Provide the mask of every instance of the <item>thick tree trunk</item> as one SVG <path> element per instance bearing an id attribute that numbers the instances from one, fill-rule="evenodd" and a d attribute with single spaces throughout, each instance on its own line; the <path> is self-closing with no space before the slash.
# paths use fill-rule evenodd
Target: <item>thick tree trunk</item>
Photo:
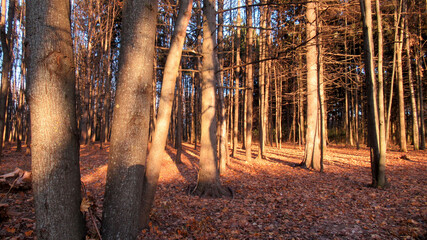
<path id="1" fill-rule="evenodd" d="M 149 127 L 149 117 L 152 86 L 154 50 L 154 44 L 156 29 L 156 20 L 158 2 L 154 0 L 127 0 L 123 12 L 123 25 L 119 64 L 119 73 L 111 137 L 110 158 L 109 157 L 102 226 L 102 233 L 103 239 L 136 239 L 140 225 L 140 219 L 142 199 L 142 189 L 146 162 Z"/>
<path id="2" fill-rule="evenodd" d="M 193 194 L 206 197 L 219 197 L 225 194 L 229 194 L 228 191 L 221 186 L 219 177 L 216 138 L 216 127 L 217 127 L 215 115 L 215 90 L 216 81 L 215 70 L 218 68 L 214 65 L 218 64 L 215 49 L 216 45 L 215 41 L 216 37 L 215 4 L 215 0 L 204 0 L 203 15 L 203 53 L 203 63 L 201 89 L 202 89 L 201 130 L 200 169 L 198 175 L 198 179 L 196 187 L 192 192 Z"/>
<path id="3" fill-rule="evenodd" d="M 152 144 L 147 159 L 146 171 L 144 177 L 142 201 L 141 220 L 141 227 L 147 227 L 149 222 L 149 215 L 154 199 L 156 190 L 162 161 L 167 139 L 170 122 L 170 117 L 172 109 L 176 79 L 180 64 L 183 46 L 186 34 L 186 29 L 190 19 L 193 0 L 180 0 L 180 7 L 176 24 L 171 43 L 171 45 L 166 62 L 162 83 L 161 96 L 159 100 L 159 109 L 156 120 L 156 128 L 153 133 Z"/>
<path id="4" fill-rule="evenodd" d="M 65 0 L 57 0 L 45 1 L 36 0 L 27 2 L 27 34 L 29 55 L 28 64 L 28 98 L 31 110 L 32 164 L 32 173 L 33 189 L 36 217 L 36 231 L 38 239 L 85 239 L 83 216 L 80 209 L 81 198 L 80 193 L 79 149 L 76 119 L 75 90 L 75 81 L 71 35 L 70 12 L 70 2 Z"/>
<path id="5" fill-rule="evenodd" d="M 308 43 L 307 48 L 307 122 L 306 143 L 304 161 L 300 164 L 310 169 L 321 171 L 323 170 L 321 146 L 322 144 L 320 135 L 321 133 L 321 123 L 320 104 L 318 74 L 318 51 L 316 45 L 316 39 L 314 39 L 316 35 L 316 7 L 314 2 L 307 2 L 306 17 L 307 20 L 306 27 Z"/>

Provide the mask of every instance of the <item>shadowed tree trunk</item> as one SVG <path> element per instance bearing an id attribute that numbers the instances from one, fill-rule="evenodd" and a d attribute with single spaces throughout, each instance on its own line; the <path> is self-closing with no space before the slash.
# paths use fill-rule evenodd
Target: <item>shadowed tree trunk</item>
<path id="1" fill-rule="evenodd" d="M 425 148 L 425 141 L 424 112 L 424 104 L 423 83 L 423 69 L 422 65 L 421 56 L 424 56 L 424 52 L 422 46 L 422 39 L 421 35 L 422 31 L 422 26 L 421 13 L 419 13 L 418 18 L 419 24 L 418 22 L 419 31 L 418 40 L 419 38 L 418 47 L 418 51 L 416 51 L 416 66 L 417 71 L 416 72 L 418 85 L 418 89 L 419 95 L 418 94 L 419 105 L 418 103 L 419 108 L 420 116 L 419 114 L 420 120 L 420 128 L 419 133 L 421 137 L 420 140 L 420 149 L 424 150 Z"/>
<path id="2" fill-rule="evenodd" d="M 408 75 L 409 89 L 410 93 L 412 122 L 412 130 L 413 136 L 412 134 L 413 140 L 414 150 L 419 150 L 419 134 L 418 115 L 416 103 L 415 91 L 414 90 L 412 73 L 411 60 L 410 39 L 408 27 L 408 17 L 406 17 L 405 20 L 405 30 L 406 46 Z"/>
<path id="3" fill-rule="evenodd" d="M 218 64 L 215 50 L 216 44 L 215 42 L 216 38 L 215 4 L 215 0 L 204 0 L 203 9 L 203 36 L 202 53 L 203 59 L 202 76 L 201 89 L 202 93 L 201 116 L 201 138 L 200 163 L 200 169 L 198 175 L 198 179 L 196 187 L 192 191 L 193 194 L 205 197 L 220 197 L 229 194 L 228 190 L 221 186 L 219 177 L 217 151 L 216 130 L 217 125 L 215 115 L 215 87 L 217 80 L 215 76 L 216 64 Z"/>
<path id="4" fill-rule="evenodd" d="M 27 2 L 27 15 L 28 63 L 28 98 L 31 110 L 32 164 L 32 177 L 36 219 L 36 231 L 38 239 L 85 239 L 83 216 L 80 209 L 81 198 L 80 193 L 79 150 L 76 118 L 75 91 L 75 82 L 70 19 L 70 1 L 64 0 L 54 0 L 46 1 L 35 0 Z"/>
<path id="5" fill-rule="evenodd" d="M 159 108 L 156 120 L 156 128 L 153 134 L 152 144 L 147 159 L 147 164 L 144 178 L 143 189 L 141 217 L 141 227 L 148 227 L 149 215 L 154 199 L 156 190 L 162 161 L 167 139 L 170 122 L 170 118 L 174 96 L 176 77 L 178 74 L 183 46 L 186 34 L 186 29 L 191 17 L 192 0 L 181 0 L 178 16 L 170 47 L 169 53 L 167 58 L 164 72 L 161 92 L 161 96 L 159 100 Z"/>
<path id="6" fill-rule="evenodd" d="M 154 0 L 126 0 L 123 12 L 123 23 L 122 38 L 119 61 L 119 73 L 111 137 L 111 143 L 106 185 L 102 226 L 102 233 L 103 239 L 136 239 L 140 225 L 140 218 L 142 199 L 142 187 L 146 161 L 149 129 L 150 107 L 152 86 L 154 49 L 154 44 L 156 29 L 156 20 L 158 2 Z"/>
<path id="7" fill-rule="evenodd" d="M 2 50 L 2 71 L 1 78 L 0 101 L 0 156 L 3 148 L 4 141 L 3 137 L 5 132 L 5 128 L 7 121 L 6 115 L 7 113 L 7 100 L 9 92 L 10 84 L 9 74 L 10 74 L 12 67 L 12 54 L 13 46 L 12 33 L 13 20 L 15 13 L 15 0 L 10 0 L 8 4 L 8 19 L 7 30 L 6 27 L 6 0 L 2 0 L 1 12 L 0 29 L 0 35 Z"/>

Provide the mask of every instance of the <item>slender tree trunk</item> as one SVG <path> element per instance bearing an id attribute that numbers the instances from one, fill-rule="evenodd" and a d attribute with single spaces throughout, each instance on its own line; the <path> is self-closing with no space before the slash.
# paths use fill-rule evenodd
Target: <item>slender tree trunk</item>
<path id="1" fill-rule="evenodd" d="M 248 161 L 252 159 L 252 150 L 251 152 L 252 144 L 252 139 L 253 117 L 253 91 L 254 87 L 253 76 L 253 65 L 251 64 L 246 66 L 247 67 L 246 71 L 247 91 L 247 96 L 246 103 L 247 107 L 246 124 L 246 141 L 245 145 L 246 151 L 246 158 Z M 253 54 L 252 49 L 254 48 L 253 44 L 253 32 L 251 28 L 248 28 L 247 37 L 247 56 L 246 62 L 249 63 L 253 60 Z M 246 0 L 247 10 L 247 14 L 246 18 L 247 22 L 247 26 L 252 26 L 252 8 L 249 6 L 252 5 L 252 0 Z"/>
<path id="2" fill-rule="evenodd" d="M 182 72 L 181 72 L 177 75 L 179 75 L 176 80 L 177 82 L 177 89 L 176 87 L 177 92 L 176 96 L 177 100 L 177 107 L 176 126 L 175 132 L 176 130 L 175 147 L 177 150 L 177 155 L 176 153 L 175 163 L 182 163 L 181 158 L 182 148 L 183 128 L 183 111 L 182 100 L 183 96 L 182 77 Z"/>
<path id="3" fill-rule="evenodd" d="M 103 239 L 136 239 L 140 225 L 140 217 L 142 210 L 142 192 L 146 162 L 149 128 L 149 117 L 152 86 L 154 50 L 156 27 L 156 20 L 158 2 L 154 0 L 127 0 L 123 9 L 122 38 L 119 61 L 119 73 L 111 138 L 110 157 L 109 157 L 102 226 L 102 233 Z"/>
<path id="4" fill-rule="evenodd" d="M 233 135 L 233 147 L 232 156 L 236 158 L 237 152 L 238 137 L 239 111 L 239 89 L 240 81 L 239 83 L 240 77 L 240 68 L 236 68 L 234 98 L 234 114 Z M 240 27 L 241 23 L 240 12 L 240 8 L 238 9 L 237 18 L 237 26 L 238 24 L 237 30 L 235 42 L 236 42 L 235 47 L 236 45 L 236 64 L 238 67 L 241 63 L 240 52 L 240 47 L 241 29 Z M 240 1 L 238 1 L 238 7 L 240 7 Z"/>
<path id="5" fill-rule="evenodd" d="M 176 79 L 179 69 L 184 41 L 185 39 L 187 26 L 191 17 L 192 0 L 180 0 L 180 7 L 174 31 L 168 56 L 166 62 L 162 83 L 161 96 L 159 100 L 159 109 L 156 120 L 156 128 L 153 134 L 152 144 L 147 159 L 146 171 L 144 177 L 141 216 L 141 227 L 147 227 L 149 222 L 149 215 L 154 199 L 156 190 L 162 161 L 167 139 L 170 122 L 170 117 L 172 109 Z"/>
<path id="6" fill-rule="evenodd" d="M 399 6 L 395 7 L 394 18 L 394 42 L 392 70 L 390 86 L 390 91 L 388 107 L 386 125 L 386 143 L 388 143 L 389 139 L 390 127 L 391 111 L 393 96 L 394 81 L 396 74 L 396 63 L 397 53 L 399 41 L 399 29 L 398 31 L 401 14 L 401 1 L 399 1 Z"/>
<path id="7" fill-rule="evenodd" d="M 266 130 L 266 100 L 265 102 L 266 94 L 266 64 L 264 60 L 265 59 L 266 37 L 266 25 L 267 27 L 266 20 L 267 16 L 266 15 L 267 11 L 264 5 L 261 9 L 260 23 L 261 27 L 259 38 L 259 60 L 261 61 L 259 64 L 259 114 L 259 149 L 258 158 L 263 159 L 265 158 L 265 152 Z M 262 0 L 262 4 L 266 4 L 266 0 Z"/>
<path id="8" fill-rule="evenodd" d="M 380 112 L 378 109 L 376 88 L 376 82 L 374 70 L 374 49 L 372 25 L 372 21 L 371 0 L 360 0 L 360 4 L 363 20 L 364 42 L 364 54 L 365 62 L 366 80 L 368 87 L 368 101 L 369 105 L 368 124 L 368 134 L 369 142 L 368 142 L 371 152 L 372 187 L 383 187 L 386 185 L 385 170 L 385 150 L 380 148 L 385 145 L 385 137 L 383 123 L 381 123 L 380 119 L 384 120 L 384 116 L 377 116 L 384 113 L 380 105 Z M 381 135 L 379 127 L 383 129 Z"/>
<path id="9" fill-rule="evenodd" d="M 12 59 L 13 43 L 12 36 L 13 20 L 15 13 L 15 0 L 10 0 L 8 4 L 8 22 L 7 27 L 5 18 L 6 14 L 6 0 L 2 0 L 1 16 L 0 25 L 0 35 L 2 50 L 2 61 L 1 87 L 0 94 L 0 156 L 4 144 L 4 140 L 3 136 L 5 133 L 5 128 L 7 125 L 7 99 L 9 94 L 10 82 L 9 75 L 11 71 L 12 67 Z"/>
<path id="10" fill-rule="evenodd" d="M 400 151 L 405 152 L 407 152 L 406 133 L 405 107 L 404 98 L 403 72 L 402 60 L 403 42 L 403 35 L 404 21 L 401 21 L 400 24 L 401 26 L 399 30 L 400 31 L 399 36 L 399 41 L 397 44 L 397 50 L 396 48 L 397 56 L 397 63 L 398 85 L 398 92 L 399 112 L 399 129 Z"/>
<path id="11" fill-rule="evenodd" d="M 220 88 L 218 92 L 218 96 L 219 102 L 218 106 L 219 108 L 219 128 L 220 126 L 219 133 L 219 168 L 221 173 L 225 172 L 226 168 L 226 164 L 228 160 L 228 152 L 227 129 L 227 121 L 226 112 L 227 110 L 225 105 L 224 94 L 224 89 Z M 223 15 L 221 12 L 223 8 L 223 0 L 218 0 L 218 8 L 220 12 L 218 15 L 218 40 L 219 42 L 218 47 L 218 51 L 222 52 L 224 47 L 223 46 Z M 224 87 L 223 72 L 219 70 L 221 70 L 224 62 L 223 55 L 221 52 L 219 63 L 215 65 L 217 74 L 216 78 L 219 80 L 219 86 Z"/>
<path id="12" fill-rule="evenodd" d="M 81 196 L 80 191 L 79 148 L 77 134 L 75 95 L 75 82 L 70 17 L 70 1 L 60 0 L 43 1 L 36 0 L 27 2 L 27 34 L 29 55 L 28 64 L 28 94 L 31 111 L 31 134 L 33 143 L 32 150 L 32 177 L 36 219 L 36 231 L 38 239 L 85 239 L 83 215 L 80 211 Z"/>
<path id="13" fill-rule="evenodd" d="M 405 31 L 406 45 L 408 76 L 409 88 L 410 92 L 412 120 L 412 126 L 414 150 L 419 150 L 419 134 L 418 115 L 416 103 L 416 95 L 414 90 L 412 73 L 411 54 L 409 41 L 410 41 L 408 26 L 408 17 L 406 17 L 405 20 Z"/>
<path id="14" fill-rule="evenodd" d="M 419 39 L 418 46 L 419 50 L 415 52 L 417 53 L 416 60 L 417 72 L 418 90 L 419 94 L 418 96 L 419 102 L 418 107 L 419 105 L 420 119 L 420 128 L 419 133 L 421 137 L 420 140 L 420 149 L 423 150 L 425 149 L 425 129 L 424 124 L 425 120 L 424 115 L 424 109 L 423 78 L 423 69 L 422 65 L 421 56 L 424 56 L 424 52 L 422 46 L 422 36 L 421 38 L 422 29 L 421 16 L 421 12 L 418 16 L 419 22 Z"/>

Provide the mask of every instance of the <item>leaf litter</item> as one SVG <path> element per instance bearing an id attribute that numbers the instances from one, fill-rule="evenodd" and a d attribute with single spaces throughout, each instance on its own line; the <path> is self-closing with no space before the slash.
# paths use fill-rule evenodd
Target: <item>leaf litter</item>
<path id="1" fill-rule="evenodd" d="M 227 171 L 221 174 L 222 185 L 232 188 L 235 197 L 212 199 L 187 195 L 188 186 L 196 184 L 197 176 L 199 147 L 183 143 L 182 164 L 175 164 L 176 150 L 169 145 L 164 155 L 156 198 L 150 217 L 151 221 L 148 228 L 141 231 L 138 239 L 427 239 L 427 196 L 426 192 L 427 180 L 426 174 L 427 166 L 426 150 L 412 151 L 404 153 L 392 150 L 387 151 L 387 166 L 386 173 L 390 186 L 383 190 L 368 187 L 371 177 L 368 148 L 358 149 L 339 145 L 328 146 L 324 158 L 324 172 L 320 173 L 303 169 L 296 166 L 302 159 L 305 151 L 297 145 L 283 144 L 281 149 L 267 146 L 267 160 L 254 159 L 245 162 L 245 152 L 239 148 L 237 157 L 230 157 Z M 102 150 L 98 143 L 91 146 L 81 146 L 80 152 L 82 185 L 84 186 L 82 211 L 86 219 L 88 234 L 87 239 L 98 239 L 107 167 L 109 145 L 104 145 Z M 35 239 L 35 219 L 32 193 L 31 189 L 11 189 L 0 188 L 0 218 L 1 222 L 0 237 L 4 239 Z M 12 172 L 17 168 L 27 171 L 31 171 L 31 157 L 16 151 L 16 146 L 6 145 L 0 164 L 0 175 Z M 258 152 L 255 146 L 252 150 L 254 155 Z"/>

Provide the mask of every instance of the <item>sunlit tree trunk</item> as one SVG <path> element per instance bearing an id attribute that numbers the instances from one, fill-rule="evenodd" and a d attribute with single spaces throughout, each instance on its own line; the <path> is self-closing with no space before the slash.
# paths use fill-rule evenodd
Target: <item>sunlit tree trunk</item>
<path id="1" fill-rule="evenodd" d="M 239 115 L 239 89 L 240 81 L 239 83 L 240 77 L 240 68 L 236 68 L 235 82 L 234 99 L 234 114 L 233 135 L 233 145 L 232 156 L 236 158 L 237 150 L 238 139 L 239 131 L 238 133 Z M 241 33 L 241 29 L 240 27 L 241 25 L 240 8 L 238 9 L 237 18 L 237 30 L 235 42 L 236 42 L 235 47 L 236 45 L 236 64 L 238 67 L 241 63 L 240 52 L 241 41 L 240 43 Z M 239 0 L 238 2 L 238 6 L 239 8 L 241 4 Z"/>
<path id="2" fill-rule="evenodd" d="M 397 53 L 397 70 L 398 88 L 398 92 L 399 114 L 399 137 L 400 151 L 405 152 L 407 152 L 406 133 L 405 107 L 404 98 L 403 72 L 402 60 L 403 42 L 404 39 L 403 36 L 404 21 L 401 21 L 400 24 L 399 42 L 397 44 L 396 55 Z"/>
<path id="3" fill-rule="evenodd" d="M 221 52 L 221 57 L 218 64 L 215 65 L 217 74 L 216 78 L 217 78 L 220 87 L 218 93 L 218 98 L 219 102 L 218 105 L 219 113 L 218 111 L 219 119 L 219 165 L 220 173 L 225 172 L 226 168 L 226 164 L 228 160 L 228 152 L 227 129 L 227 119 L 226 115 L 227 110 L 225 105 L 224 94 L 224 88 L 222 88 L 224 85 L 223 73 L 224 72 L 220 71 L 224 63 L 224 56 Z M 223 39 L 223 16 L 222 12 L 223 6 L 223 0 L 218 0 L 218 8 L 220 12 L 218 15 L 218 43 L 219 41 L 218 47 L 218 51 L 222 52 L 224 48 Z"/>
<path id="4" fill-rule="evenodd" d="M 191 192 L 196 195 L 210 197 L 219 197 L 228 193 L 220 184 L 218 166 L 216 133 L 215 100 L 216 83 L 217 81 L 215 74 L 216 66 L 218 63 L 215 49 L 216 45 L 216 37 L 215 0 L 203 0 L 203 36 L 202 53 L 203 57 L 202 78 L 201 87 L 202 93 L 201 116 L 201 144 L 198 180 L 195 189 Z"/>
<path id="5" fill-rule="evenodd" d="M 80 211 L 81 200 L 78 135 L 76 120 L 74 60 L 72 46 L 70 16 L 70 1 L 64 0 L 54 0 L 46 1 L 34 0 L 27 2 L 26 10 L 27 16 L 28 64 L 28 95 L 31 111 L 32 161 L 32 178 L 36 220 L 36 231 L 38 239 L 85 239 L 83 215 Z"/>
<path id="6" fill-rule="evenodd" d="M 321 122 L 319 89 L 318 74 L 318 53 L 315 36 L 316 36 L 316 3 L 312 2 L 308 2 L 306 5 L 306 15 L 307 23 L 306 21 L 307 41 L 308 39 L 307 48 L 307 53 L 306 57 L 307 61 L 307 122 L 306 143 L 304 160 L 301 164 L 308 168 L 320 171 L 323 170 L 321 146 Z"/>
<path id="7" fill-rule="evenodd" d="M 393 94 L 394 82 L 396 74 L 396 63 L 397 53 L 399 41 L 399 29 L 398 31 L 401 15 L 401 1 L 399 1 L 399 5 L 395 7 L 394 16 L 394 39 L 393 50 L 392 71 L 390 85 L 390 92 L 388 105 L 386 125 L 386 144 L 389 140 L 390 128 L 391 110 L 393 98 Z"/>
<path id="8" fill-rule="evenodd" d="M 380 97 L 380 103 L 377 103 L 377 90 L 374 65 L 374 47 L 372 25 L 372 19 L 371 0 L 360 0 L 360 4 L 363 22 L 364 42 L 364 54 L 365 64 L 366 80 L 368 88 L 367 92 L 368 98 L 368 142 L 371 153 L 372 187 L 385 187 L 386 183 L 385 170 L 385 162 L 386 158 L 385 153 L 385 138 L 384 125 L 384 116 L 378 116 L 384 113 L 383 106 L 380 106 L 382 97 Z M 378 24 L 382 24 L 380 20 Z M 381 90 L 378 94 L 382 94 Z M 380 148 L 384 146 L 384 150 Z M 378 84 L 382 86 L 382 83 Z"/>
<path id="9" fill-rule="evenodd" d="M 156 29 L 156 25 L 157 7 L 158 2 L 154 0 L 127 0 L 124 5 L 121 37 L 122 37 L 119 62 L 119 73 L 111 137 L 110 156 L 109 156 L 102 225 L 102 233 L 103 239 L 136 239 L 140 225 L 140 220 L 142 197 L 142 190 L 146 161 L 149 129 L 150 107 L 152 86 L 154 50 L 154 44 Z"/>
<path id="10" fill-rule="evenodd" d="M 159 108 L 156 121 L 156 128 L 154 132 L 151 147 L 147 159 L 147 165 L 145 175 L 144 177 L 141 218 L 141 223 L 142 227 L 147 227 L 149 220 L 149 214 L 153 203 L 158 181 L 162 161 L 167 139 L 170 122 L 170 118 L 174 96 L 176 77 L 178 74 L 184 42 L 186 34 L 186 29 L 191 16 L 192 0 L 182 0 L 180 3 L 180 8 L 174 31 L 168 56 L 166 62 L 162 83 L 161 96 L 159 100 Z"/>

